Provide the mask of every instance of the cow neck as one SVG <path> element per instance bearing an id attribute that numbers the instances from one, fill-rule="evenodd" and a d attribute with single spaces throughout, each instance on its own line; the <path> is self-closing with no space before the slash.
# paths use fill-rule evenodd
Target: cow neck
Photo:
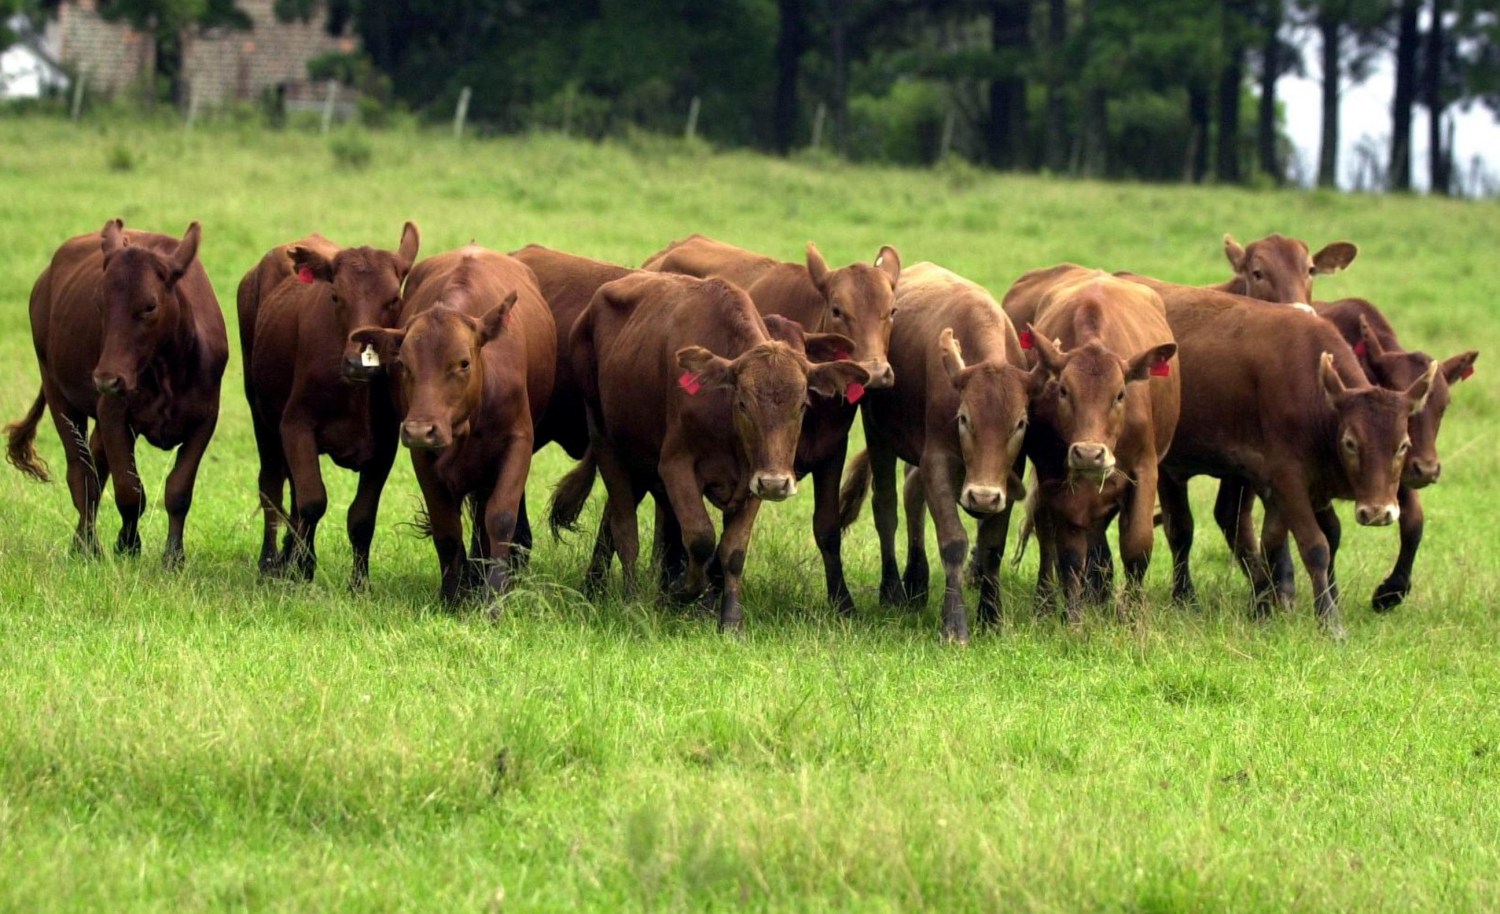
<path id="1" fill-rule="evenodd" d="M 203 369 L 199 356 L 201 349 L 196 324 L 190 302 L 175 288 L 174 295 L 177 307 L 174 325 L 153 354 L 142 381 L 149 379 L 163 395 L 192 388 Z"/>

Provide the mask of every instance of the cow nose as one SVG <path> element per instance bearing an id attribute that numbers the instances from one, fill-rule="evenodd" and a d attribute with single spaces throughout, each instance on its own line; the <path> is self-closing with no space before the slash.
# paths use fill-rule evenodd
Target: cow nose
<path id="1" fill-rule="evenodd" d="M 1097 443 L 1075 443 L 1069 448 L 1068 459 L 1070 468 L 1077 470 L 1097 470 L 1106 469 L 1112 465 L 1113 461 L 1110 449 L 1105 445 Z"/>
<path id="2" fill-rule="evenodd" d="M 1411 482 L 1416 488 L 1432 484 L 1438 481 L 1441 473 L 1441 463 L 1437 460 L 1413 460 L 1410 464 L 1410 472 Z"/>
<path id="3" fill-rule="evenodd" d="M 868 389 L 888 389 L 894 385 L 895 375 L 893 370 L 888 361 L 880 358 L 859 363 L 869 372 L 870 379 L 864 386 Z"/>
<path id="4" fill-rule="evenodd" d="M 95 373 L 93 379 L 96 390 L 99 394 L 107 396 L 118 396 L 124 392 L 124 382 L 122 377 L 117 374 L 107 373 Z"/>
<path id="5" fill-rule="evenodd" d="M 759 498 L 769 501 L 782 501 L 796 494 L 796 483 L 794 477 L 789 474 L 758 474 L 755 478 L 754 494 Z"/>
<path id="6" fill-rule="evenodd" d="M 976 514 L 994 514 L 1003 510 L 1006 506 L 1006 496 L 1003 487 L 988 486 L 966 485 L 962 491 L 960 499 L 961 505 L 970 512 Z"/>
<path id="7" fill-rule="evenodd" d="M 1386 526 L 1398 521 L 1400 513 L 1399 508 L 1396 504 L 1385 504 L 1383 505 L 1359 505 L 1356 510 L 1356 519 L 1359 524 L 1369 526 Z"/>
<path id="8" fill-rule="evenodd" d="M 401 435 L 403 444 L 411 448 L 437 448 L 440 444 L 440 438 L 436 424 L 431 422 L 408 421 L 402 424 Z"/>

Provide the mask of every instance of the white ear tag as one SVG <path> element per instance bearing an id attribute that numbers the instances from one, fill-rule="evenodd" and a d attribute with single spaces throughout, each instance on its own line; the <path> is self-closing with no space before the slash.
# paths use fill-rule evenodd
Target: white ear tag
<path id="1" fill-rule="evenodd" d="M 367 343 L 360 352 L 360 360 L 362 367 L 370 368 L 379 367 L 381 363 L 378 354 L 372 346 Z"/>
<path id="2" fill-rule="evenodd" d="M 1315 309 L 1306 303 L 1296 302 L 1291 304 L 1292 308 L 1312 314 L 1316 313 Z"/>

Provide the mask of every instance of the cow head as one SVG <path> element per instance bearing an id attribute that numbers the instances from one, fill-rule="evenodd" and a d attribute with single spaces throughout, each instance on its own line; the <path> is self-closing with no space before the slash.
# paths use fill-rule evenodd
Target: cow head
<path id="1" fill-rule="evenodd" d="M 1013 500 L 1024 497 L 1023 489 L 1013 470 L 1021 450 L 1028 422 L 1029 391 L 1035 374 L 1002 362 L 988 361 L 972 366 L 965 365 L 960 345 L 951 328 L 945 328 L 938 337 L 939 354 L 948 378 L 958 395 L 959 405 L 955 419 L 964 467 L 964 483 L 958 502 L 967 513 L 977 518 L 1003 511 Z"/>
<path id="2" fill-rule="evenodd" d="M 354 329 L 368 327 L 394 327 L 399 321 L 403 283 L 418 253 L 419 235 L 415 224 L 406 222 L 398 249 L 395 253 L 366 247 L 341 249 L 331 260 L 314 248 L 298 245 L 288 249 L 294 273 L 300 282 L 326 284 L 339 334 L 346 340 L 340 363 L 344 378 L 355 381 L 365 381 L 382 373 L 377 356 L 348 337 Z"/>
<path id="3" fill-rule="evenodd" d="M 900 256 L 892 246 L 882 246 L 872 265 L 854 264 L 831 271 L 814 243 L 809 242 L 807 249 L 807 268 L 810 279 L 825 301 L 825 311 L 819 329 L 848 337 L 855 345 L 850 357 L 866 368 L 870 375 L 869 387 L 874 389 L 891 387 L 896 379 L 887 357 L 892 322 L 895 312 L 895 286 L 900 274 Z"/>
<path id="4" fill-rule="evenodd" d="M 1312 255 L 1304 241 L 1274 233 L 1243 248 L 1228 233 L 1223 238 L 1225 254 L 1235 272 L 1231 292 L 1272 303 L 1305 304 L 1312 301 L 1312 282 L 1317 275 L 1330 274 L 1346 268 L 1356 258 L 1358 247 L 1350 242 L 1333 242 Z"/>
<path id="5" fill-rule="evenodd" d="M 382 362 L 395 367 L 402 395 L 403 413 L 400 433 L 403 444 L 412 449 L 439 450 L 468 434 L 474 412 L 480 403 L 484 387 L 483 347 L 504 332 L 507 316 L 518 296 L 514 291 L 478 320 L 451 307 L 435 307 L 414 316 L 403 329 L 361 328 L 350 336 L 357 344 L 373 346 Z"/>
<path id="6" fill-rule="evenodd" d="M 773 340 L 757 345 L 730 361 L 698 345 L 677 350 L 676 361 L 684 373 L 678 382 L 689 397 L 707 390 L 730 390 L 732 421 L 745 458 L 751 468 L 750 493 L 761 499 L 780 502 L 798 491 L 793 465 L 804 413 L 811 395 L 834 397 L 850 394 L 851 385 L 865 385 L 871 377 L 865 368 L 847 359 L 814 365 L 789 344 Z"/>
<path id="7" fill-rule="evenodd" d="M 1039 367 L 1045 371 L 1042 409 L 1060 438 L 1068 445 L 1067 458 L 1069 472 L 1098 480 L 1108 477 L 1115 469 L 1114 449 L 1126 420 L 1127 385 L 1170 373 L 1170 364 L 1177 351 L 1176 343 L 1162 343 L 1122 358 L 1095 340 L 1065 351 L 1033 327 L 1028 327 Z"/>
<path id="8" fill-rule="evenodd" d="M 1442 472 L 1436 442 L 1443 416 L 1451 400 L 1450 387 L 1471 375 L 1478 352 L 1468 351 L 1439 363 L 1433 376 L 1430 392 L 1422 409 L 1411 416 L 1408 428 L 1410 444 L 1402 471 L 1402 483 L 1416 489 L 1435 483 Z M 1365 318 L 1360 318 L 1361 358 L 1367 374 L 1379 386 L 1393 390 L 1406 390 L 1432 370 L 1434 360 L 1423 352 L 1386 349 Z"/>
<path id="9" fill-rule="evenodd" d="M 190 320 L 176 294 L 176 286 L 196 257 L 202 230 L 197 222 L 192 222 L 174 252 L 165 256 L 145 246 L 131 244 L 124 234 L 122 219 L 107 221 L 100 235 L 103 258 L 103 290 L 100 299 L 103 338 L 100 357 L 93 373 L 94 385 L 101 395 L 116 396 L 132 394 L 145 367 L 173 337 L 184 320 Z"/>
<path id="10" fill-rule="evenodd" d="M 1323 352 L 1319 367 L 1319 378 L 1327 404 L 1338 416 L 1336 445 L 1340 460 L 1353 490 L 1358 524 L 1379 526 L 1394 523 L 1400 514 L 1396 493 L 1411 444 L 1408 432 L 1408 420 L 1423 410 L 1430 395 L 1438 366 L 1434 363 L 1405 390 L 1396 391 L 1374 386 L 1347 387 L 1335 367 L 1332 353 Z"/>

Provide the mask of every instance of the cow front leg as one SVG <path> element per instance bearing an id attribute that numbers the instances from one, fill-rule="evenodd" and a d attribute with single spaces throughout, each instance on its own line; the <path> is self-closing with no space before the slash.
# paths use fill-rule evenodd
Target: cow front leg
<path id="1" fill-rule="evenodd" d="M 881 575 L 879 589 L 879 601 L 881 605 L 898 605 L 904 602 L 904 592 L 896 559 L 895 538 L 897 525 L 899 521 L 896 491 L 897 460 L 894 453 L 871 442 L 867 450 L 872 472 L 871 506 L 879 545 Z"/>
<path id="2" fill-rule="evenodd" d="M 836 453 L 811 470 L 814 499 L 813 526 L 815 540 L 822 559 L 825 573 L 825 586 L 828 602 L 842 616 L 852 615 L 855 605 L 846 580 L 842 560 L 842 534 L 839 522 L 839 489 L 844 467 L 844 451 L 841 445 Z"/>
<path id="3" fill-rule="evenodd" d="M 682 545 L 687 557 L 687 568 L 668 596 L 675 602 L 689 602 L 699 597 L 708 586 L 707 567 L 715 555 L 717 543 L 714 528 L 703 502 L 701 485 L 696 475 L 693 456 L 685 447 L 670 445 L 658 467 L 668 504 L 680 527 Z"/>
<path id="4" fill-rule="evenodd" d="M 98 428 L 112 472 L 117 510 L 121 516 L 122 526 L 116 542 L 115 551 L 121 555 L 139 555 L 142 545 L 138 524 L 146 506 L 145 490 L 136 465 L 134 451 L 135 435 L 129 426 L 123 401 L 118 398 L 106 397 L 100 399 Z M 83 432 L 81 428 L 78 433 L 81 439 Z"/>
<path id="5" fill-rule="evenodd" d="M 1288 472 L 1277 479 L 1274 495 L 1277 513 L 1296 541 L 1305 568 L 1311 581 L 1317 617 L 1323 630 L 1334 640 L 1342 641 L 1346 636 L 1340 610 L 1329 579 L 1331 560 L 1330 544 L 1319 524 L 1316 513 L 1308 498 L 1305 483 L 1295 474 Z"/>
<path id="6" fill-rule="evenodd" d="M 1187 604 L 1196 602 L 1196 593 L 1191 577 L 1189 562 L 1194 535 L 1194 524 L 1186 480 L 1178 480 L 1163 472 L 1158 479 L 1158 493 L 1162 509 L 1164 530 L 1172 554 L 1173 566 L 1173 598 L 1176 602 Z"/>
<path id="7" fill-rule="evenodd" d="M 994 626 L 1000 623 L 1000 597 L 999 570 L 1005 551 L 1013 503 L 1008 502 L 1005 509 L 980 521 L 977 534 L 975 550 L 971 559 L 978 562 L 979 592 L 978 618 L 981 626 Z"/>
<path id="8" fill-rule="evenodd" d="M 945 587 L 942 615 L 942 635 L 945 640 L 966 645 L 970 634 L 967 612 L 963 595 L 963 574 L 969 546 L 966 532 L 958 514 L 955 493 L 955 471 L 946 455 L 924 455 L 921 474 L 928 508 L 933 520 L 939 545 L 939 552 L 945 575 Z"/>
<path id="9" fill-rule="evenodd" d="M 915 607 L 923 607 L 927 604 L 930 575 L 930 569 L 926 552 L 926 507 L 925 484 L 920 466 L 913 466 L 907 470 L 903 493 L 903 505 L 907 528 L 907 554 L 906 565 L 902 575 L 902 588 L 905 602 Z"/>
<path id="10" fill-rule="evenodd" d="M 428 527 L 438 561 L 440 576 L 439 601 L 449 608 L 456 606 L 464 595 L 463 578 L 467 559 L 463 540 L 462 499 L 453 495 L 441 480 L 435 468 L 436 457 L 432 453 L 413 451 L 412 456 L 413 468 L 423 495 Z"/>
<path id="11" fill-rule="evenodd" d="M 83 556 L 94 557 L 101 552 L 96 529 L 97 513 L 107 472 L 99 472 L 98 466 L 103 450 L 100 428 L 96 425 L 91 436 L 88 429 L 88 416 L 82 412 L 66 413 L 51 405 L 61 403 L 60 395 L 48 390 L 45 395 L 53 421 L 63 445 L 66 462 L 66 476 L 69 490 L 78 518 L 72 543 L 74 550 Z"/>
<path id="12" fill-rule="evenodd" d="M 1400 605 L 1410 592 L 1413 564 L 1424 534 L 1424 513 L 1417 491 L 1403 485 L 1398 489 L 1400 549 L 1396 563 L 1389 575 L 1375 590 L 1372 600 L 1372 608 L 1378 612 L 1388 611 Z"/>
<path id="13" fill-rule="evenodd" d="M 718 557 L 724 578 L 720 603 L 719 629 L 723 632 L 737 632 L 743 628 L 741 597 L 742 577 L 752 530 L 761 502 L 759 498 L 749 497 L 734 510 L 723 512 L 723 531 L 718 550 Z"/>
<path id="14" fill-rule="evenodd" d="M 353 553 L 350 587 L 355 592 L 364 591 L 368 583 L 370 553 L 383 489 L 393 465 L 396 453 L 396 438 L 393 431 L 388 437 L 377 432 L 376 451 L 371 460 L 360 472 L 357 490 L 347 515 L 346 527 Z"/>
<path id="15" fill-rule="evenodd" d="M 296 412 L 290 412 L 284 416 L 280 429 L 286 461 L 292 482 L 293 504 L 290 527 L 293 547 L 288 559 L 288 571 L 305 580 L 312 580 L 317 563 L 315 544 L 317 527 L 327 510 L 327 491 L 322 479 L 317 444 L 311 420 Z"/>
<path id="16" fill-rule="evenodd" d="M 508 591 L 510 584 L 512 546 L 524 500 L 526 479 L 529 473 L 532 454 L 532 437 L 528 434 L 513 437 L 505 449 L 497 481 L 483 507 L 483 522 L 487 536 L 488 552 L 484 555 L 485 569 L 484 600 L 488 605 Z"/>

